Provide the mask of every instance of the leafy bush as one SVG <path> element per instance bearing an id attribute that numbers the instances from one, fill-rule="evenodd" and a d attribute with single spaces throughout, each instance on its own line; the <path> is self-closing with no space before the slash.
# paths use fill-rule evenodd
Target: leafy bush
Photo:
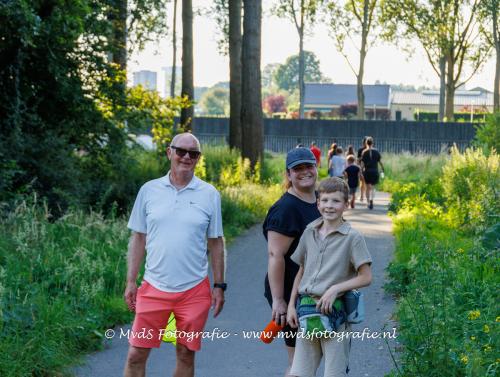
<path id="1" fill-rule="evenodd" d="M 500 183 L 499 155 L 493 150 L 488 157 L 481 150 L 468 149 L 462 154 L 455 147 L 452 151 L 452 157 L 443 169 L 443 177 L 442 181 L 444 192 L 450 212 L 455 215 L 454 219 L 459 224 L 475 230 L 477 232 L 481 232 L 498 221 L 498 215 L 500 211 L 499 189 Z"/>
<path id="2" fill-rule="evenodd" d="M 496 113 L 488 116 L 485 124 L 480 126 L 476 127 L 476 133 L 474 143 L 476 146 L 482 148 L 485 154 L 489 154 L 491 149 L 495 149 L 497 153 L 500 153 L 500 112 Z"/>

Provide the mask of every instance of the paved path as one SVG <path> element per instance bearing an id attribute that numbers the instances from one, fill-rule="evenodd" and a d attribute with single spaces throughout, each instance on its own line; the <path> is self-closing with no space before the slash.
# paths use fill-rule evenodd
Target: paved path
<path id="1" fill-rule="evenodd" d="M 268 346 L 257 339 L 243 339 L 242 330 L 262 330 L 269 320 L 270 309 L 263 295 L 264 286 L 263 282 L 267 266 L 266 244 L 261 232 L 261 225 L 256 225 L 236 240 L 229 248 L 227 278 L 229 286 L 226 296 L 226 306 L 217 320 L 210 317 L 205 331 L 227 331 L 231 335 L 226 339 L 204 340 L 201 351 L 196 355 L 196 377 L 229 377 L 282 376 L 286 363 L 286 353 L 282 340 L 277 339 Z M 385 326 L 392 331 L 394 325 L 390 320 L 394 305 L 391 297 L 384 293 L 382 286 L 384 282 L 384 270 L 392 257 L 393 249 L 393 239 L 391 233 L 391 221 L 386 215 L 389 196 L 379 192 L 375 204 L 375 209 L 369 212 L 362 203 L 358 203 L 358 208 L 349 211 L 345 216 L 353 225 L 365 235 L 368 247 L 374 260 L 372 285 L 364 289 L 367 321 L 352 328 L 361 331 L 366 327 L 371 331 L 379 331 Z M 394 367 L 386 343 L 383 339 L 355 339 L 352 344 L 350 377 L 382 377 Z M 119 339 L 120 329 L 117 327 L 114 340 L 106 344 L 105 350 L 88 356 L 84 365 L 73 370 L 78 377 L 121 377 L 127 352 L 128 344 L 125 338 Z M 175 360 L 175 350 L 171 344 L 162 344 L 161 348 L 153 350 L 149 359 L 147 373 L 147 377 L 171 376 Z M 317 375 L 322 376 L 322 366 Z M 126 325 L 124 332 L 130 327 Z"/>

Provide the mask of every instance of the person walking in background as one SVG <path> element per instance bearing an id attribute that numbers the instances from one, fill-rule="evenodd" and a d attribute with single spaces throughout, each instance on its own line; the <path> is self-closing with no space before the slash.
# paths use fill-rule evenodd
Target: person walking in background
<path id="1" fill-rule="evenodd" d="M 332 156 L 332 157 L 330 161 L 329 171 L 331 171 L 330 177 L 336 177 L 343 178 L 344 174 L 344 170 L 346 166 L 346 161 L 343 155 L 343 151 L 341 147 L 337 147 L 336 150 L 336 154 Z"/>
<path id="2" fill-rule="evenodd" d="M 360 182 L 363 182 L 364 179 L 359 166 L 355 164 L 356 159 L 354 155 L 351 154 L 347 156 L 347 166 L 344 171 L 344 175 L 347 180 L 349 189 L 350 200 L 350 204 L 351 208 L 355 208 L 355 202 L 356 192 Z"/>
<path id="3" fill-rule="evenodd" d="M 147 182 L 140 188 L 128 224 L 133 233 L 129 244 L 127 282 L 124 297 L 129 309 L 136 312 L 129 341 L 129 349 L 124 373 L 125 377 L 145 376 L 146 363 L 152 348 L 158 348 L 171 312 L 175 314 L 177 330 L 184 334 L 200 334 L 203 330 L 212 304 L 215 318 L 223 308 L 226 285 L 224 281 L 224 249 L 220 193 L 212 186 L 193 175 L 201 154 L 200 143 L 196 137 L 186 132 L 175 136 L 167 150 L 167 156 L 171 163 L 171 169 L 164 177 Z M 193 377 L 195 352 L 201 348 L 201 336 L 177 336 L 175 377 Z M 144 278 L 141 286 L 137 289 L 136 280 L 147 248 Z M 208 276 L 208 259 L 207 248 L 211 254 L 214 284 L 211 292 Z M 142 332 L 148 336 L 139 336 Z"/>
<path id="4" fill-rule="evenodd" d="M 366 142 L 367 136 L 364 136 L 362 140 L 362 146 L 358 149 L 357 154 L 357 162 L 358 166 L 361 166 L 361 159 L 363 151 L 366 149 Z M 360 202 L 364 201 L 364 197 L 366 192 L 366 185 L 363 179 L 360 183 Z"/>
<path id="5" fill-rule="evenodd" d="M 281 197 L 269 210 L 263 224 L 263 233 L 268 243 L 268 269 L 265 279 L 265 295 L 272 309 L 271 318 L 278 324 L 286 324 L 287 307 L 289 302 L 294 280 L 299 267 L 291 258 L 302 234 L 307 225 L 320 216 L 316 203 L 316 197 L 315 192 L 317 176 L 316 158 L 308 148 L 296 148 L 287 152 L 285 186 L 287 191 Z M 289 370 L 294 356 L 296 331 L 287 325 L 282 329 L 286 333 L 285 340 L 288 356 L 288 366 L 284 375 L 289 377 Z"/>
<path id="6" fill-rule="evenodd" d="M 384 167 L 381 160 L 382 158 L 381 154 L 373 147 L 374 142 L 372 137 L 367 137 L 366 142 L 367 147 L 362 154 L 361 161 L 362 165 L 363 175 L 366 185 L 366 192 L 367 206 L 369 209 L 373 209 L 373 203 L 375 191 L 375 187 L 379 181 L 379 177 L 378 164 L 384 172 Z"/>
<path id="7" fill-rule="evenodd" d="M 290 373 L 294 376 L 303 377 L 315 376 L 322 357 L 324 357 L 325 365 L 324 376 L 346 376 L 348 371 L 350 346 L 351 339 L 347 337 L 326 336 L 325 332 L 332 331 L 339 333 L 349 332 L 351 328 L 346 319 L 341 299 L 345 292 L 369 285 L 372 279 L 371 268 L 372 259 L 362 235 L 343 219 L 343 213 L 348 207 L 348 187 L 344 180 L 335 177 L 323 180 L 318 187 L 318 208 L 322 216 L 307 226 L 291 259 L 300 266 L 295 280 L 289 305 L 287 319 L 292 327 L 300 327 L 304 335 L 297 338 L 296 352 Z M 307 312 L 309 318 L 301 320 L 301 304 L 316 305 L 316 313 Z M 298 298 L 299 312 L 294 304 Z M 315 330 L 315 336 L 305 337 Z"/>
<path id="8" fill-rule="evenodd" d="M 331 144 L 330 148 L 327 153 L 327 159 L 329 162 L 332 157 L 332 156 L 336 154 L 337 144 L 335 142 Z"/>
<path id="9" fill-rule="evenodd" d="M 354 148 L 351 144 L 350 146 L 349 144 L 348 149 L 346 153 L 346 156 L 352 155 L 356 154 L 354 152 Z"/>
<path id="10" fill-rule="evenodd" d="M 312 143 L 311 141 L 310 148 L 311 152 L 312 152 L 316 159 L 316 164 L 319 169 L 321 166 L 321 150 L 316 146 L 316 142 L 314 140 Z"/>

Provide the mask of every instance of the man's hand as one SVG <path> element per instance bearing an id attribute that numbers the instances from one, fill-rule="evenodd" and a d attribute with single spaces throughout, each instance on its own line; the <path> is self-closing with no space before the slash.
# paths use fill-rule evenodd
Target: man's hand
<path id="1" fill-rule="evenodd" d="M 225 300 L 224 296 L 224 292 L 223 289 L 219 288 L 213 288 L 212 293 L 212 308 L 214 312 L 214 318 L 218 316 L 221 311 L 222 311 Z"/>
<path id="2" fill-rule="evenodd" d="M 135 312 L 136 305 L 137 287 L 136 283 L 134 282 L 128 282 L 125 290 L 124 297 L 126 303 L 130 311 Z"/>
<path id="3" fill-rule="evenodd" d="M 320 311 L 324 314 L 331 314 L 332 310 L 332 307 L 338 294 L 338 292 L 334 286 L 330 288 L 321 296 L 321 297 L 317 303 L 316 308 L 316 309 Z"/>
<path id="4" fill-rule="evenodd" d="M 287 308 L 288 306 L 284 299 L 273 299 L 272 312 L 272 318 L 275 322 L 276 324 L 281 325 L 286 325 L 287 315 Z"/>

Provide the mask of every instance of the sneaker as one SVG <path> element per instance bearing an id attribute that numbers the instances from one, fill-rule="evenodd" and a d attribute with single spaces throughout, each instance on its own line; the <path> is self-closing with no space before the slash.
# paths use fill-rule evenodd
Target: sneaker
<path id="1" fill-rule="evenodd" d="M 369 203 L 368 207 L 371 211 L 373 208 L 373 200 L 370 200 Z"/>

